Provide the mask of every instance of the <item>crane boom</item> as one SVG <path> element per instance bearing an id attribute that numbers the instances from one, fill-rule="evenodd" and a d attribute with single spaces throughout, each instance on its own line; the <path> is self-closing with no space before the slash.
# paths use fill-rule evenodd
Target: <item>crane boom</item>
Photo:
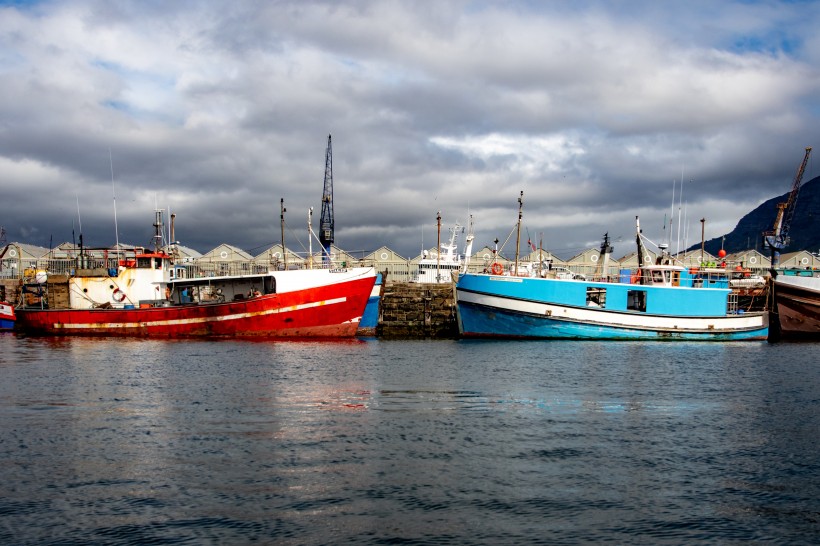
<path id="1" fill-rule="evenodd" d="M 332 157 L 331 135 L 328 135 L 325 162 L 324 187 L 323 191 L 320 221 L 320 229 L 319 238 L 324 250 L 323 262 L 328 262 L 330 258 L 331 246 L 334 241 L 334 235 L 333 192 Z"/>
<path id="2" fill-rule="evenodd" d="M 789 233 L 795 210 L 797 198 L 799 194 L 800 187 L 805 169 L 812 150 L 812 147 L 805 147 L 805 155 L 796 175 L 790 192 L 786 202 L 777 204 L 777 212 L 774 224 L 773 229 L 764 233 L 764 242 L 771 250 L 771 264 L 772 268 L 778 267 L 779 263 L 780 252 L 789 244 Z"/>
<path id="3" fill-rule="evenodd" d="M 812 149 L 810 146 L 805 149 L 805 155 L 801 165 L 799 168 L 794 181 L 792 189 L 785 207 L 784 220 L 781 229 L 782 237 L 787 238 L 795 212 L 797 199 L 799 192 L 801 183 Z"/>

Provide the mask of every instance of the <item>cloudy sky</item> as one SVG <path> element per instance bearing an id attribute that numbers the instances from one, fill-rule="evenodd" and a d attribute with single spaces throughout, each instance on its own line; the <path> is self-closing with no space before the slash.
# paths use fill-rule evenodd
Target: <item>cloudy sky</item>
<path id="1" fill-rule="evenodd" d="M 788 191 L 806 146 L 817 145 L 820 124 L 820 3 L 796 1 L 469 1 L 143 1 L 49 0 L 0 2 L 0 220 L 9 240 L 46 246 L 72 240 L 82 226 L 86 244 L 100 246 L 115 242 L 115 212 L 120 242 L 149 244 L 155 206 L 176 213 L 176 239 L 202 253 L 225 241 L 256 254 L 280 240 L 279 199 L 285 199 L 288 247 L 307 246 L 307 210 L 314 206 L 314 225 L 318 227 L 328 134 L 332 134 L 336 244 L 345 250 L 370 252 L 385 244 L 409 258 L 436 244 L 436 213 L 440 210 L 444 228 L 474 215 L 477 246 L 507 237 L 516 222 L 519 191 L 524 191 L 524 231 L 563 258 L 599 244 L 604 231 L 613 238 L 617 257 L 632 251 L 636 214 L 650 240 L 700 241 L 700 218 L 706 218 L 707 239 L 730 231 L 742 216 L 763 201 Z M 810 162 L 804 181 L 818 174 Z M 672 236 L 664 226 L 674 211 Z"/>

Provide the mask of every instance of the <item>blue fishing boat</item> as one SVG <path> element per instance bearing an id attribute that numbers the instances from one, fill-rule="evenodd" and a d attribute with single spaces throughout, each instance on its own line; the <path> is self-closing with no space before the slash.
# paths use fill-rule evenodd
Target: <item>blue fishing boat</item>
<path id="1" fill-rule="evenodd" d="M 538 339 L 684 340 L 711 341 L 766 340 L 768 333 L 768 314 L 764 312 L 743 312 L 729 286 L 729 272 L 724 269 L 688 269 L 674 263 L 670 256 L 664 253 L 655 263 L 639 265 L 628 278 L 583 280 L 551 278 L 548 269 L 515 276 L 515 270 L 503 274 L 461 273 L 456 283 L 457 318 L 460 334 L 464 337 Z M 643 257 L 640 228 L 638 223 L 639 257 Z M 602 252 L 608 251 L 608 245 L 603 245 Z"/>

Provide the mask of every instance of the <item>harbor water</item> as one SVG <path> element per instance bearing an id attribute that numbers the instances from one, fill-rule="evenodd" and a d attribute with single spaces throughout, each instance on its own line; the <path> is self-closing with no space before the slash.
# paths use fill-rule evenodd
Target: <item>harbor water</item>
<path id="1" fill-rule="evenodd" d="M 820 542 L 820 369 L 816 361 L 819 344 L 712 343 L 412 341 L 356 340 L 333 342 L 161 341 L 134 339 L 35 338 L 4 334 L 0 344 L 0 544 L 579 544 L 602 541 L 620 544 L 738 544 L 748 542 L 809 544 Z"/>

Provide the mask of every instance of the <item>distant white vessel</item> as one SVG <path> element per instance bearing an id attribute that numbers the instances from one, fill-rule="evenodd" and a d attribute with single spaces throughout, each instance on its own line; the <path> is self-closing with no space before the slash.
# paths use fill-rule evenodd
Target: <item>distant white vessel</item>
<path id="1" fill-rule="evenodd" d="M 441 243 L 438 255 L 428 253 L 426 250 L 423 251 L 422 258 L 419 262 L 417 271 L 414 275 L 411 282 L 418 283 L 431 283 L 435 284 L 448 283 L 452 282 L 452 273 L 458 272 L 462 265 L 463 261 L 462 257 L 457 253 L 457 239 L 458 233 L 462 228 L 461 224 L 456 223 L 454 227 L 450 229 L 451 235 L 448 243 Z"/>

